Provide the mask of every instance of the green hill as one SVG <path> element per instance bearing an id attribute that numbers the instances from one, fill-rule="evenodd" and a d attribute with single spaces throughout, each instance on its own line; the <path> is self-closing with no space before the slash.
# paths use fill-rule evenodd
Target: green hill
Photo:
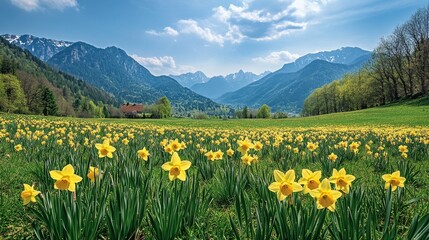
<path id="1" fill-rule="evenodd" d="M 429 97 L 400 102 L 384 106 L 349 112 L 338 113 L 307 117 L 301 117 L 282 119 L 240 119 L 222 120 L 216 119 L 204 120 L 182 119 L 166 119 L 161 121 L 153 120 L 144 120 L 144 122 L 165 126 L 166 125 L 190 127 L 195 127 L 238 128 L 259 128 L 282 127 L 289 127 L 293 128 L 304 127 L 317 127 L 330 126 L 334 127 L 349 126 L 351 127 L 356 126 L 398 126 L 429 126 Z M 102 121 L 113 121 L 118 122 L 118 120 L 99 120 Z"/>
<path id="2" fill-rule="evenodd" d="M 0 37 L 0 62 L 3 82 L 17 79 L 19 83 L 18 91 L 23 91 L 25 100 L 24 102 L 25 106 L 20 105 L 17 112 L 25 112 L 37 114 L 43 114 L 43 107 L 39 104 L 43 97 L 43 93 L 47 92 L 49 96 L 53 95 L 57 106 L 57 110 L 56 114 L 72 116 L 83 116 L 87 117 L 94 116 L 104 116 L 109 111 L 110 105 L 118 105 L 117 101 L 111 96 L 105 92 L 83 81 L 69 75 L 53 69 L 27 51 L 11 44 L 7 41 Z M 6 108 L 0 106 L 0 111 L 16 112 L 13 108 L 6 107 Z M 19 104 L 13 101 L 7 105 Z"/>

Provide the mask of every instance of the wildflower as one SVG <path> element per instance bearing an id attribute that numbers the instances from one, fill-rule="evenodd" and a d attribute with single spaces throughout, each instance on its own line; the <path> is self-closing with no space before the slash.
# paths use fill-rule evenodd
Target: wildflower
<path id="1" fill-rule="evenodd" d="M 170 145 L 166 145 L 164 148 L 164 149 L 167 153 L 172 154 L 174 151 L 171 145 L 169 144 Z"/>
<path id="2" fill-rule="evenodd" d="M 307 147 L 310 151 L 313 151 L 318 148 L 318 145 L 311 142 L 308 142 Z"/>
<path id="3" fill-rule="evenodd" d="M 36 196 L 41 193 L 41 192 L 34 189 L 34 185 L 32 186 L 31 186 L 27 184 L 23 184 L 24 188 L 24 189 L 21 193 L 21 197 L 23 200 L 23 205 L 26 205 L 31 202 L 36 202 Z"/>
<path id="4" fill-rule="evenodd" d="M 165 163 L 162 165 L 162 169 L 166 171 L 169 171 L 169 177 L 170 181 L 172 181 L 176 179 L 176 178 L 182 181 L 186 181 L 186 174 L 185 170 L 189 169 L 191 165 L 191 162 L 186 160 L 182 161 L 181 160 L 177 152 L 173 152 L 170 162 Z"/>
<path id="5" fill-rule="evenodd" d="M 230 147 L 227 151 L 227 155 L 230 156 L 231 156 L 235 153 L 234 152 Z"/>
<path id="6" fill-rule="evenodd" d="M 124 138 L 122 141 L 122 142 L 124 145 L 128 145 L 129 141 L 127 138 Z"/>
<path id="7" fill-rule="evenodd" d="M 211 149 L 209 152 L 205 153 L 205 157 L 206 156 L 208 160 L 214 161 L 215 160 L 215 156 L 213 151 Z"/>
<path id="8" fill-rule="evenodd" d="M 400 176 L 400 171 L 396 171 L 391 174 L 384 174 L 382 177 L 382 179 L 386 182 L 385 185 L 385 189 L 388 189 L 390 186 L 393 192 L 394 191 L 399 187 L 403 188 L 404 187 L 404 183 L 406 180 L 406 178 Z"/>
<path id="9" fill-rule="evenodd" d="M 253 160 L 252 156 L 251 156 L 246 153 L 245 155 L 241 157 L 241 159 L 244 165 L 245 164 L 250 166 L 252 164 Z"/>
<path id="10" fill-rule="evenodd" d="M 247 138 L 244 140 L 238 140 L 237 142 L 239 146 L 237 150 L 243 155 L 245 155 L 249 149 L 250 149 L 254 148 L 254 144 Z"/>
<path id="11" fill-rule="evenodd" d="M 331 177 L 329 179 L 331 183 L 335 183 L 337 191 L 338 190 L 340 190 L 347 194 L 349 193 L 350 185 L 351 187 L 351 182 L 355 180 L 355 176 L 351 175 L 347 175 L 345 169 L 343 168 L 338 171 L 335 169 L 333 169 L 333 173 Z"/>
<path id="12" fill-rule="evenodd" d="M 144 160 L 145 161 L 147 161 L 148 160 L 148 156 L 150 156 L 150 153 L 146 150 L 145 146 L 143 149 L 137 151 L 137 153 L 138 157 Z"/>
<path id="13" fill-rule="evenodd" d="M 278 193 L 277 194 L 277 196 L 279 201 L 283 201 L 286 197 L 290 195 L 294 192 L 298 192 L 303 190 L 302 186 L 296 182 L 294 182 L 295 178 L 295 173 L 293 169 L 291 169 L 284 173 L 278 170 L 274 170 L 274 174 L 275 182 L 271 183 L 268 187 L 270 191 Z"/>
<path id="14" fill-rule="evenodd" d="M 99 172 L 99 168 L 90 166 L 89 173 L 88 172 L 87 177 L 92 181 L 90 182 L 94 182 L 96 178 L 98 178 L 100 170 Z"/>
<path id="15" fill-rule="evenodd" d="M 349 145 L 350 149 L 356 154 L 358 151 L 358 149 L 360 145 L 358 142 L 351 142 L 353 143 Z"/>
<path id="16" fill-rule="evenodd" d="M 75 174 L 74 173 L 74 169 L 72 165 L 68 164 L 61 170 L 63 171 L 55 170 L 50 171 L 50 176 L 56 181 L 54 185 L 55 190 L 56 189 L 63 190 L 68 190 L 72 192 L 75 192 L 75 184 L 81 181 L 82 179 L 81 177 Z"/>
<path id="17" fill-rule="evenodd" d="M 224 154 L 221 150 L 217 150 L 219 151 L 214 152 L 214 159 L 217 160 L 222 160 Z"/>
<path id="18" fill-rule="evenodd" d="M 17 150 L 17 152 L 22 150 L 23 149 L 21 144 L 18 144 L 14 146 L 15 150 L 16 152 Z"/>
<path id="19" fill-rule="evenodd" d="M 319 187 L 320 183 L 320 179 L 322 174 L 321 171 L 317 171 L 313 172 L 311 170 L 307 169 L 302 169 L 302 176 L 298 181 L 298 183 L 304 186 L 304 194 L 309 193 L 310 191 L 315 189 Z"/>
<path id="20" fill-rule="evenodd" d="M 314 198 L 316 198 L 317 208 L 320 209 L 327 208 L 331 211 L 335 211 L 335 204 L 338 198 L 342 197 L 342 193 L 336 190 L 331 190 L 331 186 L 329 180 L 325 178 L 323 180 L 318 188 L 310 191 L 310 195 Z"/>
<path id="21" fill-rule="evenodd" d="M 257 152 L 258 151 L 262 150 L 263 146 L 264 145 L 260 142 L 258 141 L 254 143 L 254 148 Z"/>
<path id="22" fill-rule="evenodd" d="M 400 145 L 398 148 L 399 152 L 402 153 L 407 153 L 408 151 L 408 147 L 405 145 Z"/>
<path id="23" fill-rule="evenodd" d="M 176 140 L 171 140 L 169 145 L 170 145 L 173 151 L 176 152 L 180 150 L 181 150 L 182 146 L 181 143 L 179 143 L 178 139 L 174 139 Z"/>
<path id="24" fill-rule="evenodd" d="M 116 151 L 116 148 L 110 145 L 110 143 L 108 139 L 105 139 L 102 144 L 95 144 L 95 146 L 98 150 L 99 158 L 102 158 L 108 156 L 106 157 L 111 158 L 113 157 L 112 153 Z"/>
<path id="25" fill-rule="evenodd" d="M 329 160 L 332 160 L 330 161 L 335 162 L 337 160 L 338 156 L 336 154 L 332 153 L 328 156 Z"/>

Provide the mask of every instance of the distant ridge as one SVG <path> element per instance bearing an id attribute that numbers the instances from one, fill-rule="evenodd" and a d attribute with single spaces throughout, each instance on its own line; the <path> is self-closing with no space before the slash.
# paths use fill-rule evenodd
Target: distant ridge
<path id="1" fill-rule="evenodd" d="M 353 48 L 343 48 L 343 50 L 331 51 L 330 53 L 344 52 L 345 49 L 349 49 L 353 51 L 358 51 L 362 54 L 351 54 L 349 58 L 340 58 L 342 62 L 347 62 L 352 64 L 335 63 L 334 59 L 330 62 L 323 60 L 314 60 L 296 72 L 287 72 L 292 69 L 287 66 L 292 66 L 287 64 L 277 71 L 270 74 L 257 81 L 231 93 L 227 93 L 216 99 L 219 103 L 229 104 L 237 106 L 247 106 L 257 108 L 263 104 L 267 104 L 275 110 L 287 111 L 296 113 L 301 110 L 306 97 L 315 89 L 342 77 L 344 74 L 356 71 L 362 67 L 371 57 L 370 52 Z M 310 57 L 320 57 L 321 55 L 314 54 Z M 302 63 L 293 65 L 295 66 L 305 63 L 304 61 L 299 61 Z M 323 56 L 329 56 L 324 52 Z M 300 59 L 308 59 L 305 56 Z"/>

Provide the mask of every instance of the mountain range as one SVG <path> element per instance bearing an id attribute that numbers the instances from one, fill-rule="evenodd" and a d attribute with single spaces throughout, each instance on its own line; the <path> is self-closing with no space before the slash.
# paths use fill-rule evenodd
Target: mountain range
<path id="1" fill-rule="evenodd" d="M 6 34 L 1 36 L 10 43 L 20 47 L 27 50 L 32 54 L 41 60 L 46 62 L 48 60 L 53 56 L 59 52 L 63 50 L 73 44 L 72 42 L 55 40 L 51 39 L 41 38 L 26 34 L 24 35 L 18 35 Z"/>
<path id="2" fill-rule="evenodd" d="M 169 75 L 170 77 L 174 79 L 178 82 L 183 86 L 189 88 L 190 88 L 195 84 L 203 83 L 207 82 L 210 78 L 205 75 L 202 71 L 197 71 L 193 73 L 191 72 L 178 75 Z"/>
<path id="3" fill-rule="evenodd" d="M 121 102 L 135 102 L 152 103 L 162 96 L 167 96 L 177 112 L 189 111 L 195 109 L 203 111 L 209 111 L 221 107 L 213 99 L 217 102 L 234 106 L 247 106 L 256 108 L 263 104 L 267 104 L 275 110 L 299 112 L 305 99 L 314 89 L 341 77 L 345 74 L 356 71 L 371 58 L 371 52 L 355 47 L 345 47 L 340 49 L 307 54 L 299 58 L 294 62 L 285 64 L 278 70 L 272 73 L 268 72 L 259 75 L 241 70 L 237 73 L 209 78 L 202 71 L 173 76 L 154 76 L 143 66 L 138 63 L 121 49 L 116 47 L 110 47 L 102 49 L 83 42 L 75 42 L 61 41 L 25 35 L 20 36 L 7 34 L 2 36 L 9 42 L 27 50 L 51 66 L 85 81 L 109 93 Z"/>
<path id="4" fill-rule="evenodd" d="M 181 81 L 186 83 L 189 84 L 191 79 L 193 80 L 194 84 L 189 87 L 190 89 L 199 94 L 211 99 L 215 99 L 228 92 L 231 92 L 239 89 L 251 83 L 256 81 L 269 74 L 271 72 L 267 71 L 258 75 L 251 72 L 245 72 L 241 69 L 239 72 L 231 74 L 224 76 L 216 76 L 211 78 L 207 78 L 202 72 L 188 73 L 177 76 L 171 76 L 174 78 L 180 83 Z M 177 80 L 179 79 L 182 81 Z M 203 78 L 206 77 L 206 79 Z"/>
<path id="5" fill-rule="evenodd" d="M 26 106 L 19 106 L 27 109 L 28 112 L 35 114 L 42 114 L 40 105 L 43 100 L 40 96 L 41 90 L 48 89 L 54 97 L 58 110 L 57 114 L 69 116 L 81 116 L 85 117 L 107 115 L 111 113 L 116 116 L 114 112 L 118 104 L 117 100 L 107 93 L 83 81 L 65 73 L 55 70 L 33 55 L 28 51 L 17 46 L 0 37 L 0 61 L 3 65 L 8 62 L 12 68 L 9 74 L 13 74 L 18 80 L 26 99 Z M 13 95 L 18 94 L 12 92 Z"/>
<path id="6" fill-rule="evenodd" d="M 127 102 L 151 104 L 163 96 L 167 96 L 171 102 L 175 112 L 184 112 L 196 109 L 203 111 L 211 111 L 220 107 L 217 103 L 190 90 L 180 85 L 177 81 L 170 77 L 166 76 L 154 76 L 144 67 L 138 63 L 121 49 L 116 47 L 108 47 L 104 49 L 98 48 L 83 42 L 69 43 L 71 42 L 53 40 L 26 35 L 21 36 L 13 35 L 3 35 L 11 43 L 25 49 L 30 48 L 30 52 L 54 68 L 70 74 L 91 84 L 111 94 L 121 102 Z M 49 59 L 47 53 L 53 54 Z M 38 43 L 38 48 L 33 44 Z"/>
<path id="7" fill-rule="evenodd" d="M 275 112 L 279 110 L 298 113 L 302 109 L 304 101 L 311 93 L 315 89 L 342 77 L 345 74 L 357 71 L 371 58 L 371 52 L 366 51 L 358 48 L 344 48 L 328 52 L 323 52 L 319 54 L 310 54 L 297 59 L 296 63 L 286 64 L 280 69 L 266 76 L 259 80 L 233 92 L 227 93 L 216 99 L 217 102 L 239 106 L 259 107 L 263 104 L 268 104 Z"/>

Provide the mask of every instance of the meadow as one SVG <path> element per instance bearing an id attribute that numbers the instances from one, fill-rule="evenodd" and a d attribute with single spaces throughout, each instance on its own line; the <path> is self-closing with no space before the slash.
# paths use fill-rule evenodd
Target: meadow
<path id="1" fill-rule="evenodd" d="M 429 107 L 420 100 L 405 104 L 323 116 L 274 120 L 202 120 L 180 119 L 149 120 L 111 119 L 81 119 L 0 114 L 0 238 L 7 239 L 35 238 L 40 239 L 429 239 L 429 148 Z"/>

